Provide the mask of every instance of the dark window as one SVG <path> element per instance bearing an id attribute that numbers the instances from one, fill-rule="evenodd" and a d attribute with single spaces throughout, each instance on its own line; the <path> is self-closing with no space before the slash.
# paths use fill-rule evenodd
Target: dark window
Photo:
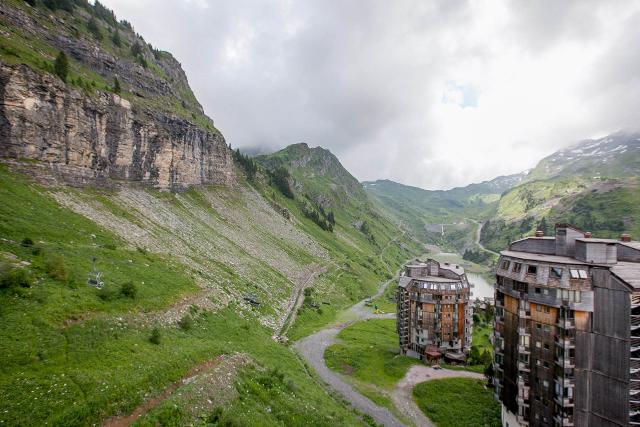
<path id="1" fill-rule="evenodd" d="M 558 267 L 551 267 L 550 272 L 551 277 L 554 278 L 561 278 L 562 276 L 562 272 L 563 272 L 562 268 Z"/>
<path id="2" fill-rule="evenodd" d="M 535 265 L 528 265 L 527 268 L 527 274 L 536 275 L 537 273 L 537 266 Z"/>
<path id="3" fill-rule="evenodd" d="M 536 287 L 535 289 L 535 293 L 538 294 L 542 293 L 541 292 L 541 288 Z"/>
<path id="4" fill-rule="evenodd" d="M 522 265 L 521 263 L 516 262 L 514 265 L 513 272 L 517 273 L 521 271 Z"/>
<path id="5" fill-rule="evenodd" d="M 509 269 L 510 265 L 510 261 L 506 260 L 505 259 L 502 263 L 502 269 L 507 270 Z"/>

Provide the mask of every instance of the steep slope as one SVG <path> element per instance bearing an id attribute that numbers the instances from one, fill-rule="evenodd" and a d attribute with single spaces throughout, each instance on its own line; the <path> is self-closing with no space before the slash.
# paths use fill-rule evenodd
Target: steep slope
<path id="1" fill-rule="evenodd" d="M 640 194 L 638 179 L 640 172 L 640 134 L 617 133 L 597 140 L 587 140 L 557 152 L 539 162 L 522 184 L 505 193 L 498 204 L 495 217 L 485 224 L 480 237 L 486 246 L 497 251 L 510 240 L 514 240 L 539 228 L 551 234 L 551 225 L 556 222 L 569 222 L 602 236 L 615 237 L 623 232 L 640 232 L 640 208 L 637 202 Z"/>
<path id="2" fill-rule="evenodd" d="M 482 220 L 488 217 L 495 208 L 500 197 L 503 192 L 519 184 L 527 175 L 524 173 L 498 177 L 492 180 L 446 190 L 426 190 L 397 183 L 387 180 L 362 183 L 367 192 L 391 216 L 409 228 L 415 236 L 425 241 L 439 244 L 460 251 L 472 246 L 473 239 L 471 237 L 476 226 L 474 222 L 464 219 Z"/>
<path id="3" fill-rule="evenodd" d="M 168 53 L 154 49 L 124 21 L 118 22 L 113 14 L 98 3 L 94 6 L 83 0 L 48 1 L 49 8 L 36 1 L 36 8 L 21 0 L 8 0 L 0 4 L 0 156 L 22 162 L 23 168 L 44 179 L 58 179 L 78 185 L 116 186 L 122 180 L 141 182 L 155 187 L 175 190 L 202 183 L 232 183 L 233 173 L 230 151 L 224 140 L 193 95 L 180 64 Z M 54 65 L 61 52 L 66 54 L 68 67 Z M 32 161 L 42 162 L 36 167 Z"/>
<path id="4" fill-rule="evenodd" d="M 360 186 L 330 153 L 319 149 L 301 169 L 292 168 L 293 199 L 283 195 L 263 170 L 245 179 L 224 141 L 192 95 L 180 66 L 168 53 L 153 49 L 123 21 L 119 21 L 97 1 L 94 6 L 83 0 L 52 0 L 33 2 L 10 0 L 0 3 L 0 151 L 4 164 L 0 166 L 0 390 L 0 423 L 4 425 L 118 425 L 119 420 L 137 420 L 140 425 L 191 425 L 208 423 L 226 425 L 359 425 L 365 420 L 325 390 L 284 342 L 303 336 L 332 321 L 341 310 L 368 295 L 405 260 L 421 249 L 375 209 Z M 70 59 L 70 73 L 62 80 L 51 65 L 61 49 Z M 319 227 L 319 214 L 327 221 L 332 213 L 332 231 Z M 315 175 L 303 175 L 304 167 Z"/>

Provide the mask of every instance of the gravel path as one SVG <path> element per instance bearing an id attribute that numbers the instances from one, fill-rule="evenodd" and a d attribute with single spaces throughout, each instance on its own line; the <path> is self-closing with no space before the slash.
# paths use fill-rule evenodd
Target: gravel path
<path id="1" fill-rule="evenodd" d="M 464 377 L 480 379 L 485 377 L 481 374 L 472 372 L 442 369 L 437 370 L 431 367 L 422 365 L 414 365 L 409 370 L 403 379 L 397 385 L 391 395 L 391 398 L 396 408 L 408 418 L 417 426 L 436 427 L 424 414 L 419 408 L 413 398 L 412 393 L 413 388 L 418 384 L 427 381 L 436 379 L 458 377 Z"/>
<path id="2" fill-rule="evenodd" d="M 380 406 L 358 392 L 338 374 L 330 370 L 325 364 L 324 355 L 326 348 L 335 343 L 337 334 L 345 327 L 356 321 L 371 318 L 394 318 L 396 314 L 377 315 L 365 308 L 365 301 L 363 300 L 350 308 L 351 313 L 356 316 L 354 320 L 336 326 L 323 329 L 316 333 L 296 342 L 294 346 L 314 369 L 322 379 L 345 398 L 350 401 L 353 406 L 374 418 L 376 422 L 385 426 L 405 426 L 402 422 L 386 408 Z M 395 279 L 392 279 L 382 285 L 372 299 L 382 294 L 386 286 Z"/>
<path id="3" fill-rule="evenodd" d="M 330 387 L 338 392 L 356 408 L 374 418 L 377 423 L 386 426 L 406 426 L 391 411 L 378 405 L 357 391 L 338 374 L 328 368 L 325 363 L 324 356 L 325 350 L 331 345 L 335 343 L 337 334 L 346 327 L 355 322 L 371 318 L 395 318 L 395 313 L 381 314 L 375 314 L 365 307 L 364 300 L 351 307 L 348 311 L 348 316 L 354 319 L 336 326 L 328 327 L 298 341 L 293 345 L 296 349 Z M 436 370 L 431 367 L 422 365 L 413 365 L 391 394 L 391 398 L 396 408 L 417 426 L 436 427 L 419 408 L 413 399 L 412 390 L 416 384 L 434 379 L 456 377 L 485 378 L 482 374 L 465 371 L 461 371 L 442 369 Z M 393 278 L 381 286 L 372 299 L 382 295 L 387 285 L 397 279 Z"/>

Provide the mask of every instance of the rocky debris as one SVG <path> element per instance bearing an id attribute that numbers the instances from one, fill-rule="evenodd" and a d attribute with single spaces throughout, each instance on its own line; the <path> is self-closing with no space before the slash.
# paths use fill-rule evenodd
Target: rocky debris
<path id="1" fill-rule="evenodd" d="M 0 157 L 20 160 L 24 159 L 41 161 L 46 167 L 30 167 L 31 161 L 23 166 L 31 170 L 36 177 L 50 173 L 72 185 L 116 186 L 119 181 L 132 181 L 175 191 L 182 190 L 192 185 L 209 183 L 230 184 L 234 183 L 233 163 L 230 151 L 220 133 L 205 130 L 177 116 L 132 107 L 128 101 L 115 94 L 102 93 L 90 98 L 80 91 L 67 86 L 54 76 L 35 72 L 26 66 L 9 66 L 0 63 Z"/>
<path id="2" fill-rule="evenodd" d="M 160 312 L 141 314 L 137 320 L 142 322 L 168 324 L 177 322 L 187 313 L 191 305 L 204 309 L 213 310 L 224 307 L 231 301 L 241 302 L 247 294 L 255 295 L 256 300 L 264 303 L 259 310 L 252 310 L 249 304 L 239 304 L 239 315 L 254 318 L 262 324 L 275 330 L 283 324 L 281 314 L 289 308 L 300 283 L 306 283 L 311 266 L 304 266 L 293 254 L 305 254 L 319 260 L 328 260 L 328 253 L 308 236 L 296 228 L 294 224 L 273 212 L 268 203 L 252 188 L 239 186 L 232 190 L 225 187 L 200 188 L 196 198 L 188 194 L 178 194 L 165 197 L 145 190 L 126 187 L 110 194 L 109 200 L 131 215 L 123 216 L 115 213 L 89 194 L 72 190 L 58 190 L 50 192 L 58 202 L 117 234 L 133 248 L 144 247 L 149 251 L 168 255 L 186 267 L 202 291 L 183 300 Z M 232 281 L 223 270 L 228 268 L 238 277 Z"/>

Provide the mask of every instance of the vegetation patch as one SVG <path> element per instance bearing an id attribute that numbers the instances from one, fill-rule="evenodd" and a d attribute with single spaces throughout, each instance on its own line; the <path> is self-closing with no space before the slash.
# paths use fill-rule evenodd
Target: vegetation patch
<path id="1" fill-rule="evenodd" d="M 411 365 L 423 363 L 418 360 L 404 356 L 399 354 L 399 346 L 394 319 L 371 319 L 364 321 L 357 322 L 343 329 L 338 335 L 340 342 L 327 348 L 324 355 L 327 366 L 333 370 L 342 373 L 347 373 L 359 380 L 387 389 L 392 389 L 399 380 L 404 377 Z"/>
<path id="2" fill-rule="evenodd" d="M 440 427 L 497 427 L 501 426 L 500 411 L 500 406 L 493 398 L 492 390 L 486 387 L 484 381 L 467 378 L 448 378 L 428 381 L 417 385 L 413 390 L 413 395 L 419 407 L 427 417 Z"/>

